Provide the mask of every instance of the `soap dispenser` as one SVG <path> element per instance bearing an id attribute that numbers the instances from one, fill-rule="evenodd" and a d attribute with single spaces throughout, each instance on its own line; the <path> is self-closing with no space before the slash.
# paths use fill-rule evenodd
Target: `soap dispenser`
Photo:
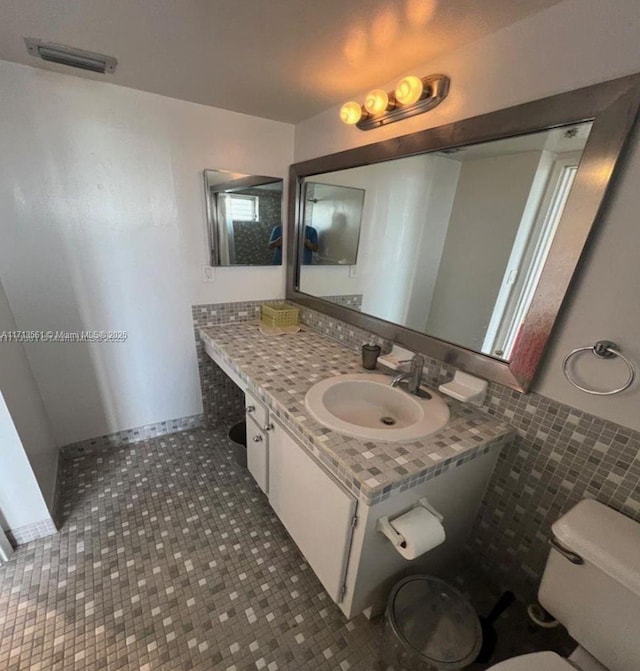
<path id="1" fill-rule="evenodd" d="M 362 346 L 362 367 L 368 370 L 376 370 L 377 360 L 381 353 L 381 347 L 373 342 L 369 342 Z"/>

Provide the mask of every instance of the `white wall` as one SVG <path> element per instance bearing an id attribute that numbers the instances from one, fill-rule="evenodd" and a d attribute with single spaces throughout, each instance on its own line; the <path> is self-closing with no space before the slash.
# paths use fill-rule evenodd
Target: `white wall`
<path id="1" fill-rule="evenodd" d="M 48 417 L 25 353 L 24 345 L 15 341 L 9 341 L 7 334 L 16 331 L 16 324 L 1 282 L 0 283 L 0 398 L 0 506 L 0 510 L 8 514 L 11 528 L 40 521 L 48 516 L 42 513 L 40 501 L 44 498 L 51 512 L 53 508 L 56 480 L 58 453 Z M 24 512 L 19 510 L 23 497 L 25 508 Z M 11 492 L 19 492 L 15 501 Z M 18 515 L 20 523 L 15 522 L 14 513 Z M 26 523 L 24 515 L 30 518 Z M 7 513 L 5 504 L 10 506 Z"/>
<path id="2" fill-rule="evenodd" d="M 541 151 L 533 151 L 480 158 L 462 163 L 432 303 L 426 327 L 427 333 L 476 350 L 481 350 L 517 232 L 520 226 L 541 157 Z"/>
<path id="3" fill-rule="evenodd" d="M 50 519 L 50 514 L 27 457 L 21 441 L 2 394 L 0 393 L 0 458 L 0 528 L 5 530 L 13 529 L 45 521 Z"/>
<path id="4" fill-rule="evenodd" d="M 375 314 L 390 321 L 401 322 L 407 313 L 405 303 L 410 291 L 415 267 L 419 254 L 415 243 L 421 222 L 415 215 L 419 212 L 426 212 L 427 191 L 424 187 L 429 173 L 429 161 L 424 157 L 413 157 L 393 165 L 384 163 L 367 167 L 367 177 L 373 176 L 374 189 L 365 220 L 372 225 L 364 231 L 363 252 L 364 281 L 366 288 L 362 305 L 363 312 Z"/>
<path id="5" fill-rule="evenodd" d="M 145 424 L 200 413 L 201 405 L 190 309 L 191 304 L 282 297 L 284 284 L 284 268 L 216 269 L 216 282 L 207 285 L 201 281 L 201 266 L 207 262 L 202 169 L 209 168 L 284 177 L 292 155 L 292 126 L 110 85 L 0 62 L 0 88 L 3 100 L 0 134 L 2 157 L 0 164 L 0 267 L 5 288 L 19 329 L 64 331 L 93 330 L 128 331 L 128 341 L 116 344 L 32 344 L 26 349 L 59 445 Z"/>
<path id="6" fill-rule="evenodd" d="M 50 519 L 50 511 L 53 506 L 58 454 L 45 410 L 22 344 L 18 342 L 9 342 L 1 334 L 16 331 L 16 325 L 1 282 L 0 281 L 0 528 L 13 529 Z"/>
<path id="7" fill-rule="evenodd" d="M 424 186 L 426 199 L 424 212 L 421 218 L 422 224 L 415 245 L 418 251 L 415 262 L 410 292 L 407 298 L 404 322 L 408 327 L 423 331 L 430 312 L 436 286 L 453 205 L 457 189 L 461 165 L 458 161 L 440 156 L 431 156 L 429 163 L 429 172 Z"/>
<path id="8" fill-rule="evenodd" d="M 428 114 L 366 133 L 340 123 L 336 107 L 297 125 L 295 151 L 297 161 L 412 132 L 640 71 L 640 52 L 637 28 L 640 16 L 637 0 L 617 0 L 611 3 L 598 0 L 567 0 L 486 38 L 414 69 L 417 74 L 444 72 L 452 78 L 451 94 L 443 104 Z M 640 283 L 640 238 L 637 227 L 637 213 L 640 208 L 640 144 L 635 140 L 619 176 L 612 197 L 561 316 L 534 387 L 540 393 L 632 428 L 640 429 L 640 388 L 638 384 L 625 394 L 606 398 L 592 397 L 573 389 L 564 379 L 561 370 L 562 357 L 574 347 L 591 344 L 602 337 L 616 341 L 640 365 L 640 313 L 637 296 Z M 603 385 L 616 382 L 612 377 L 621 374 L 614 364 L 602 369 L 597 382 Z M 395 82 L 380 82 L 382 88 L 392 88 Z M 361 99 L 365 92 L 354 92 L 354 99 Z"/>

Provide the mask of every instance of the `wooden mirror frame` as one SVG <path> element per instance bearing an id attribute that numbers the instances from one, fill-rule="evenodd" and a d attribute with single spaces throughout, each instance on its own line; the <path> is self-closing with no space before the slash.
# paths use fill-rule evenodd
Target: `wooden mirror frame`
<path id="1" fill-rule="evenodd" d="M 527 392 L 540 364 L 553 327 L 590 234 L 596 223 L 640 106 L 640 74 L 625 77 L 434 128 L 294 164 L 290 168 L 288 218 L 286 299 L 374 333 L 413 351 L 421 352 L 463 370 L 522 392 Z M 557 127 L 589 121 L 593 123 L 576 176 L 545 264 L 510 360 L 504 361 L 299 291 L 299 258 L 303 232 L 301 200 L 303 179 L 311 176 L 385 161 L 542 131 Z"/>

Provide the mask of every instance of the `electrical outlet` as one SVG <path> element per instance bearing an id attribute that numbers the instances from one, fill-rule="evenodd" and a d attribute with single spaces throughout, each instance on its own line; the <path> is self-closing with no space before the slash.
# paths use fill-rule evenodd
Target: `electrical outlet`
<path id="1" fill-rule="evenodd" d="M 215 282 L 215 267 L 207 265 L 202 265 L 202 280 L 205 282 Z"/>
<path id="2" fill-rule="evenodd" d="M 357 265 L 351 265 L 349 271 L 349 276 L 350 278 L 354 278 L 357 277 Z"/>

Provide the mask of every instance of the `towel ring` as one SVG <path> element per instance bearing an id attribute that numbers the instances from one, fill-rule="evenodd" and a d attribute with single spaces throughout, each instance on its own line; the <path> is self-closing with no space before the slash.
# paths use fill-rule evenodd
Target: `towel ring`
<path id="1" fill-rule="evenodd" d="M 634 364 L 626 357 L 621 353 L 617 345 L 610 341 L 601 340 L 596 342 L 593 346 L 578 347 L 565 356 L 562 365 L 563 372 L 568 381 L 579 390 L 592 395 L 605 396 L 617 394 L 629 388 L 635 379 L 636 372 Z M 569 372 L 568 365 L 572 357 L 579 353 L 589 350 L 596 356 L 603 359 L 609 359 L 614 357 L 618 357 L 624 361 L 628 368 L 629 373 L 627 379 L 623 385 L 617 388 L 607 391 L 600 391 L 587 388 L 579 385 Z"/>

